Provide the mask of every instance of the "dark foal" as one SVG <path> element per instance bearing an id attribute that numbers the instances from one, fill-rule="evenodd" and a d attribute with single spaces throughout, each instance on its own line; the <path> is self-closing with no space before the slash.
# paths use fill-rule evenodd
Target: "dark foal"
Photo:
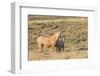
<path id="1" fill-rule="evenodd" d="M 59 38 L 57 41 L 55 47 L 56 45 L 56 50 L 57 52 L 64 51 L 64 38 Z"/>

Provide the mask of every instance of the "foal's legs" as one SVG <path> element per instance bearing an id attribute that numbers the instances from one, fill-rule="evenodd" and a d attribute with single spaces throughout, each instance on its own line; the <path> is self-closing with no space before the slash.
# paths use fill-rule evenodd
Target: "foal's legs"
<path id="1" fill-rule="evenodd" d="M 61 50 L 61 47 L 58 47 L 58 52 L 62 51 Z"/>
<path id="2" fill-rule="evenodd" d="M 56 47 L 56 52 L 58 52 L 58 47 Z"/>
<path id="3" fill-rule="evenodd" d="M 64 51 L 64 46 L 63 48 L 63 53 Z"/>

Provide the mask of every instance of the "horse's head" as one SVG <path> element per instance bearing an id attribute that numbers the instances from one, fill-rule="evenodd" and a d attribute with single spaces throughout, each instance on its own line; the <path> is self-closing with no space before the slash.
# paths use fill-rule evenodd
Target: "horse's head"
<path id="1" fill-rule="evenodd" d="M 61 35 L 61 31 L 59 31 L 54 35 L 56 35 L 56 39 L 58 39 Z"/>

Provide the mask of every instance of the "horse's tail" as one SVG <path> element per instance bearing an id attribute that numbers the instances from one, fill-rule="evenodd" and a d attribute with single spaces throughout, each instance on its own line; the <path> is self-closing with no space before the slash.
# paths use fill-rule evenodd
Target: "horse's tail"
<path id="1" fill-rule="evenodd" d="M 42 46 L 42 36 L 41 36 L 37 38 L 37 44 L 38 48 L 41 48 Z"/>
<path id="2" fill-rule="evenodd" d="M 39 44 L 39 42 L 41 39 L 41 37 L 38 37 L 37 40 L 37 44 Z"/>

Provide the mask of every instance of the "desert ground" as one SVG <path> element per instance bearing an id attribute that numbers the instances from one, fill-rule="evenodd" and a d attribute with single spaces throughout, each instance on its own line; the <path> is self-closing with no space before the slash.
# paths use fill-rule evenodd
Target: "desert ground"
<path id="1" fill-rule="evenodd" d="M 88 18 L 86 17 L 81 17 L 65 16 L 44 16 L 32 15 L 28 15 L 28 59 L 29 61 L 36 60 L 47 60 L 64 59 L 81 59 L 88 58 Z M 58 32 L 60 30 L 62 31 L 61 35 L 65 37 L 65 42 L 64 51 L 56 52 L 56 50 L 52 51 L 51 49 L 50 51 L 51 47 L 46 48 L 46 50 L 44 47 L 43 51 L 39 52 L 38 50 L 37 39 L 40 35 L 45 36 L 50 36 L 54 33 Z"/>

